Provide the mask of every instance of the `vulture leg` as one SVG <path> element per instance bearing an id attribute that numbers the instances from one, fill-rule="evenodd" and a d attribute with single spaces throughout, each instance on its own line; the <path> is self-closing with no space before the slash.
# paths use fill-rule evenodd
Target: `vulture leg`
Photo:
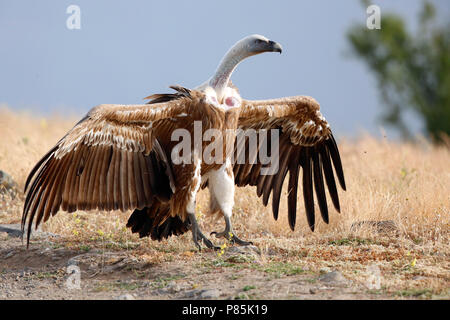
<path id="1" fill-rule="evenodd" d="M 225 221 L 225 230 L 221 232 L 212 232 L 211 235 L 215 234 L 216 238 L 225 237 L 226 239 L 239 245 L 249 245 L 253 243 L 241 240 L 234 234 L 231 222 L 232 209 L 234 205 L 234 188 L 235 188 L 233 171 L 232 170 L 231 164 L 228 160 L 227 163 L 220 169 L 209 173 L 208 182 L 208 186 L 210 190 L 211 200 L 211 211 L 215 211 L 219 210 L 223 213 Z"/>
<path id="2" fill-rule="evenodd" d="M 228 215 L 224 215 L 226 226 L 224 231 L 217 233 L 219 232 L 211 232 L 211 237 L 213 234 L 218 238 L 223 237 L 227 239 L 229 241 L 236 244 L 244 246 L 245 245 L 252 245 L 253 243 L 251 242 L 242 240 L 236 236 L 233 230 L 232 231 L 231 219 Z"/>
<path id="3" fill-rule="evenodd" d="M 221 248 L 219 247 L 214 245 L 201 231 L 198 225 L 197 220 L 195 216 L 195 214 L 189 213 L 188 216 L 192 227 L 191 231 L 192 231 L 194 245 L 195 244 L 200 251 L 201 249 L 201 245 L 200 247 L 199 241 L 203 241 L 205 245 L 209 248 L 211 248 L 217 250 Z"/>

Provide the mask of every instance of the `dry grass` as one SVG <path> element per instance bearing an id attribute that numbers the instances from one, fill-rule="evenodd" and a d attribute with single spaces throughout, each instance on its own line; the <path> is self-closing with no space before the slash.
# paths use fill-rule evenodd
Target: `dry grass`
<path id="1" fill-rule="evenodd" d="M 328 269 L 338 269 L 347 277 L 356 282 L 364 282 L 367 266 L 377 264 L 381 270 L 382 276 L 381 289 L 373 291 L 374 295 L 382 291 L 394 297 L 449 297 L 450 272 L 449 249 L 450 205 L 450 152 L 448 147 L 435 147 L 423 140 L 414 144 L 393 142 L 365 136 L 353 141 L 340 139 L 339 145 L 348 187 L 348 192 L 340 192 L 342 213 L 330 209 L 330 225 L 318 221 L 315 233 L 309 231 L 303 211 L 303 201 L 300 197 L 296 232 L 291 232 L 288 226 L 286 214 L 286 200 L 282 201 L 279 221 L 273 221 L 270 204 L 266 209 L 252 187 L 237 189 L 233 220 L 238 233 L 243 239 L 251 239 L 265 252 L 273 251 L 277 254 L 265 255 L 263 260 L 269 263 L 279 262 L 292 263 L 315 272 Z M 195 260 L 189 235 L 158 243 L 132 236 L 125 226 L 129 212 L 80 212 L 74 214 L 60 213 L 44 226 L 45 230 L 63 235 L 62 245 L 84 249 L 94 246 L 107 246 L 111 248 L 126 249 L 153 262 L 178 258 Z M 78 120 L 59 117 L 38 118 L 26 113 L 15 113 L 4 107 L 0 108 L 0 169 L 9 173 L 22 188 L 29 171 L 36 162 Z M 0 203 L 0 223 L 16 223 L 20 221 L 23 196 L 12 199 L 5 198 Z M 207 216 L 208 200 L 208 191 L 202 191 L 199 196 L 197 212 L 206 233 L 223 227 L 222 221 L 217 222 Z M 359 221 L 377 221 L 393 220 L 399 231 L 378 232 L 375 228 L 365 227 L 351 230 L 352 224 Z"/>

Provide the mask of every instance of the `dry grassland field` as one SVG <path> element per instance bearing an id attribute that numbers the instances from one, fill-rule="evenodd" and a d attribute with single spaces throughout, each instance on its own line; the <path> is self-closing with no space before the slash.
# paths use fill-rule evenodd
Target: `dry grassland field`
<path id="1" fill-rule="evenodd" d="M 286 191 L 285 185 L 278 222 L 273 219 L 270 202 L 266 209 L 253 187 L 237 188 L 233 218 L 237 236 L 253 241 L 254 246 L 240 247 L 213 238 L 223 248 L 219 251 L 205 249 L 199 252 L 192 243 L 190 233 L 161 242 L 141 239 L 124 226 L 131 212 L 60 212 L 32 234 L 29 250 L 18 235 L 24 197 L 22 192 L 27 175 L 33 166 L 77 121 L 77 117 L 55 116 L 44 118 L 27 113 L 13 112 L 5 106 L 0 108 L 0 169 L 10 175 L 18 184 L 17 193 L 4 191 L 0 197 L 0 299 L 379 299 L 450 299 L 450 249 L 449 245 L 450 211 L 450 146 L 434 146 L 422 139 L 414 143 L 402 143 L 365 136 L 352 140 L 337 136 L 347 182 L 347 192 L 340 191 L 341 213 L 336 213 L 329 200 L 330 220 L 328 225 L 317 219 L 315 233 L 309 230 L 304 213 L 302 193 L 299 193 L 296 231 L 292 232 L 288 226 Z M 205 234 L 223 227 L 223 220 L 216 221 L 208 216 L 208 191 L 203 189 L 198 198 L 196 213 Z M 78 271 L 71 271 L 75 265 Z"/>

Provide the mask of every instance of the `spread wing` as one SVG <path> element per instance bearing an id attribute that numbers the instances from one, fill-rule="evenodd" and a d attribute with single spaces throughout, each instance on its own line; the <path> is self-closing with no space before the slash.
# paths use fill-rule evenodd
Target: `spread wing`
<path id="1" fill-rule="evenodd" d="M 339 152 L 334 138 L 328 124 L 319 111 L 319 105 L 313 98 L 304 96 L 287 98 L 259 101 L 243 100 L 240 115 L 238 137 L 235 144 L 234 167 L 235 183 L 239 186 L 251 185 L 257 187 L 257 195 L 263 199 L 264 206 L 268 204 L 269 197 L 272 192 L 272 206 L 274 219 L 278 218 L 280 198 L 282 187 L 287 174 L 289 171 L 288 194 L 288 219 L 290 227 L 294 230 L 296 219 L 297 193 L 299 179 L 302 180 L 303 196 L 307 219 L 310 229 L 314 230 L 315 221 L 314 202 L 314 189 L 323 221 L 329 222 L 324 179 L 333 204 L 337 211 L 341 210 L 333 170 L 333 166 L 342 189 L 346 189 L 343 171 Z M 262 170 L 267 167 L 258 156 L 262 146 L 266 145 L 270 147 L 273 139 L 270 133 L 265 134 L 266 139 L 259 139 L 256 147 L 252 148 L 249 143 L 252 141 L 244 134 L 250 129 L 259 130 L 278 129 L 279 137 L 279 155 L 278 170 L 273 174 L 262 174 Z M 270 154 L 274 155 L 275 150 L 270 150 Z"/>
<path id="2" fill-rule="evenodd" d="M 81 209 L 86 210 L 98 209 L 105 210 L 116 210 L 141 209 L 152 204 L 154 197 L 166 202 L 173 191 L 173 178 L 169 160 L 155 136 L 166 134 L 153 128 L 153 122 L 188 114 L 191 107 L 195 107 L 196 99 L 202 99 L 197 92 L 191 97 L 191 91 L 181 88 L 173 87 L 180 92 L 178 98 L 171 101 L 147 105 L 101 105 L 94 108 L 77 124 L 37 163 L 28 176 L 25 187 L 27 193 L 22 218 L 22 232 L 28 219 L 27 243 L 28 243 L 33 219 L 36 228 L 43 219 L 44 223 L 51 215 L 55 215 L 60 209 L 70 212 Z"/>

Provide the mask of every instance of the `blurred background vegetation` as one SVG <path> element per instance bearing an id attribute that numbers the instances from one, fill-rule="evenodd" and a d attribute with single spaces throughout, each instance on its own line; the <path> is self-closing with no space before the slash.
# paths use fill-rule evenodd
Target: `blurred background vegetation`
<path id="1" fill-rule="evenodd" d="M 403 137 L 408 139 L 412 138 L 405 116 L 411 110 L 422 119 L 426 133 L 434 142 L 443 142 L 450 134 L 450 23 L 446 22 L 440 25 L 436 22 L 435 7 L 429 2 L 424 0 L 421 12 L 418 17 L 418 27 L 415 33 L 408 30 L 402 17 L 392 13 L 381 11 L 381 29 L 369 30 L 365 24 L 356 24 L 348 30 L 347 37 L 353 53 L 365 62 L 376 78 L 382 100 L 385 106 L 385 111 L 382 116 L 383 123 L 399 129 Z M 365 9 L 370 5 L 369 1 L 365 0 L 361 3 Z"/>

